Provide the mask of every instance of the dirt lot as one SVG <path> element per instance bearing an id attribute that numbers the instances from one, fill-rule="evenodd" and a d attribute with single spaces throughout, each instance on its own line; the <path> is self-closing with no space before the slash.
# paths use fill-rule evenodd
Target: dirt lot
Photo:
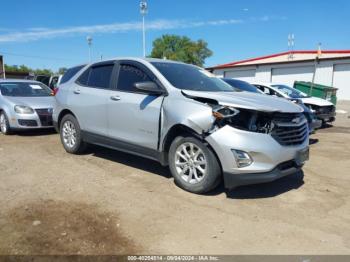
<path id="1" fill-rule="evenodd" d="M 288 177 L 269 184 L 242 187 L 227 193 L 222 186 L 210 195 L 201 196 L 188 193 L 176 187 L 167 169 L 154 162 L 137 157 L 93 146 L 88 154 L 76 156 L 65 153 L 57 135 L 53 132 L 25 133 L 5 137 L 0 134 L 0 254 L 130 254 L 134 253 L 151 254 L 312 254 L 350 254 L 350 113 L 339 114 L 334 127 L 324 129 L 312 136 L 311 159 L 304 168 L 304 181 L 298 176 Z M 350 112 L 350 103 L 341 103 L 337 108 Z"/>

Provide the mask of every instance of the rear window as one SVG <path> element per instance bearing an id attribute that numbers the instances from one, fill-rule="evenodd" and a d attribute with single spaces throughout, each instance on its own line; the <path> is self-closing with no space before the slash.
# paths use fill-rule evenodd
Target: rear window
<path id="1" fill-rule="evenodd" d="M 80 65 L 82 66 L 78 66 L 68 69 L 64 75 L 63 76 L 60 82 L 60 84 L 63 84 L 67 82 L 82 69 L 85 65 Z"/>
<path id="2" fill-rule="evenodd" d="M 52 94 L 52 90 L 44 84 L 35 82 L 31 83 L 23 82 L 13 82 L 9 83 L 1 83 L 0 86 L 1 93 L 3 96 L 20 97 L 42 97 L 51 96 Z"/>
<path id="3" fill-rule="evenodd" d="M 77 82 L 82 85 L 92 87 L 108 89 L 110 86 L 110 80 L 111 78 L 114 65 L 110 64 L 111 65 L 102 65 L 91 67 L 84 72 L 79 78 Z"/>

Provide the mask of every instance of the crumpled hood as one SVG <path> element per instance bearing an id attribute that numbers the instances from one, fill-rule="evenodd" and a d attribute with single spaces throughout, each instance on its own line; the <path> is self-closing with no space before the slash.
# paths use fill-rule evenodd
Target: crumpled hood
<path id="1" fill-rule="evenodd" d="M 259 111 L 270 112 L 298 113 L 303 112 L 302 108 L 294 103 L 287 100 L 283 98 L 279 98 L 262 94 L 258 94 L 247 92 L 208 92 L 196 91 L 182 90 L 183 93 L 189 96 L 194 97 L 207 98 L 216 100 L 221 105 L 253 110 Z"/>
<path id="2" fill-rule="evenodd" d="M 53 108 L 55 103 L 55 99 L 53 96 L 45 97 L 11 97 L 9 95 L 6 99 L 15 105 L 21 105 L 28 106 L 34 109 L 47 108 Z"/>
<path id="3" fill-rule="evenodd" d="M 301 99 L 304 104 L 308 104 L 320 106 L 331 106 L 334 104 L 324 99 L 316 97 L 308 97 L 306 98 L 301 98 Z"/>

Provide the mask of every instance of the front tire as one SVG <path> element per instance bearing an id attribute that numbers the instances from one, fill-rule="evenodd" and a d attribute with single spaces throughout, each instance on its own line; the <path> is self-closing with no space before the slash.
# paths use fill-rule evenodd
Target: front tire
<path id="1" fill-rule="evenodd" d="M 5 113 L 6 112 L 1 112 L 0 115 L 0 130 L 2 134 L 7 135 L 11 134 L 11 130 L 7 116 Z"/>
<path id="2" fill-rule="evenodd" d="M 185 190 L 193 193 L 202 194 L 212 190 L 218 185 L 221 179 L 221 169 L 218 161 L 213 151 L 200 141 L 200 140 L 193 137 L 176 137 L 170 146 L 169 155 L 169 167 L 175 181 L 175 183 Z"/>
<path id="3" fill-rule="evenodd" d="M 73 115 L 69 114 L 63 117 L 60 124 L 60 133 L 61 141 L 65 149 L 68 153 L 74 154 L 78 154 L 83 153 L 86 148 L 86 143 L 83 141 L 80 126 L 77 120 Z"/>

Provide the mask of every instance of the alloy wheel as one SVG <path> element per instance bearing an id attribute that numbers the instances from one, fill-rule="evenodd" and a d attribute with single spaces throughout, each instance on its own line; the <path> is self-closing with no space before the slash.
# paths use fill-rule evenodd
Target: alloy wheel
<path id="1" fill-rule="evenodd" d="M 6 118 L 4 114 L 1 114 L 0 117 L 0 129 L 2 133 L 6 133 L 7 131 L 7 127 Z"/>
<path id="2" fill-rule="evenodd" d="M 77 134 L 75 126 L 71 121 L 66 121 L 63 126 L 62 131 L 63 140 L 66 146 L 70 148 L 72 148 L 75 146 L 77 139 Z"/>
<path id="3" fill-rule="evenodd" d="M 175 165 L 177 173 L 181 176 L 182 179 L 188 183 L 192 184 L 196 184 L 203 180 L 207 173 L 207 166 L 208 166 L 206 158 L 203 151 L 194 143 L 187 142 L 182 144 L 176 149 L 175 160 Z"/>

